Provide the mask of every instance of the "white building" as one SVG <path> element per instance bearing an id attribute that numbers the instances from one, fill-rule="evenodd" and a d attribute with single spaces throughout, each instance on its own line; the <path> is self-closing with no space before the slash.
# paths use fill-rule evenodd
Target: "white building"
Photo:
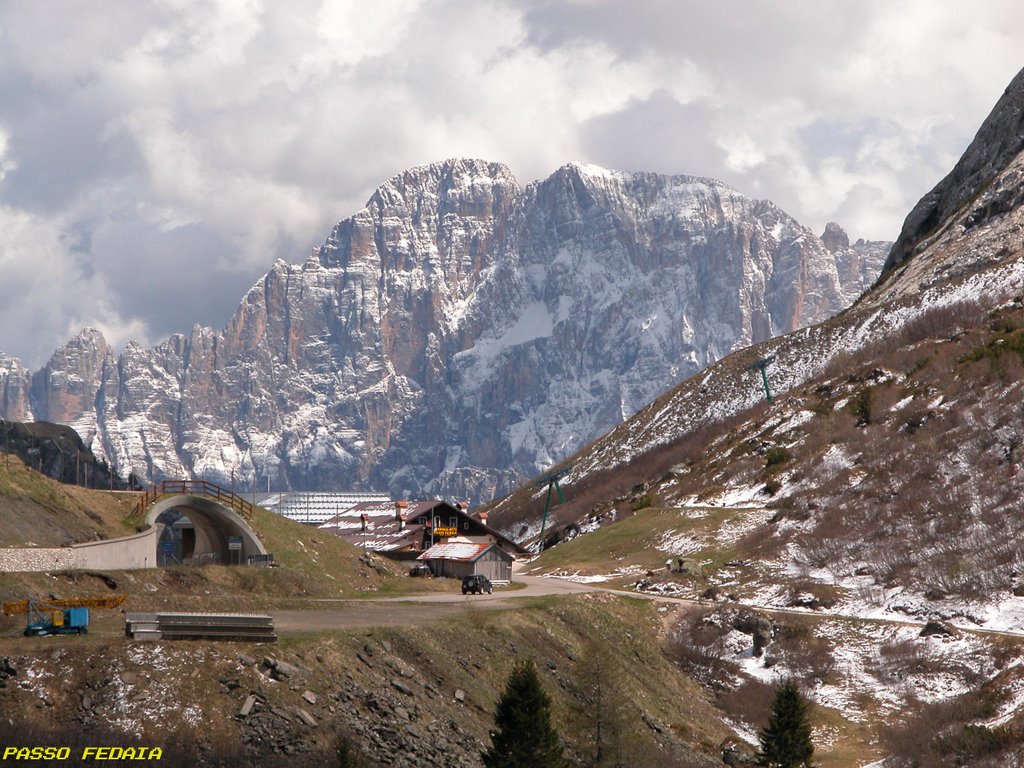
<path id="1" fill-rule="evenodd" d="M 310 525 L 320 526 L 330 519 L 346 512 L 357 505 L 369 502 L 390 502 L 390 496 L 384 493 L 324 492 L 301 492 L 297 491 L 257 495 L 256 504 L 292 520 Z"/>

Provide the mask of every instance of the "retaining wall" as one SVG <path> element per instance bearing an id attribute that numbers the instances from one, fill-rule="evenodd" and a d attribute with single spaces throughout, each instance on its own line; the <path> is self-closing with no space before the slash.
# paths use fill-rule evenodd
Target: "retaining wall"
<path id="1" fill-rule="evenodd" d="M 161 526 L 150 525 L 144 531 L 128 536 L 107 540 L 83 543 L 61 548 L 0 548 L 0 571 L 15 572 L 36 572 L 66 570 L 130 570 L 155 567 L 156 545 Z"/>

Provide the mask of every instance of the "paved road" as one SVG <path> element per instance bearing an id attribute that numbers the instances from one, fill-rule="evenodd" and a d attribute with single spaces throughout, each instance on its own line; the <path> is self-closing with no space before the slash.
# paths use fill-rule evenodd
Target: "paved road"
<path id="1" fill-rule="evenodd" d="M 462 595 L 455 580 L 452 593 L 439 593 L 374 600 L 324 600 L 325 607 L 321 609 L 283 610 L 273 611 L 278 634 L 298 634 L 336 630 L 420 624 L 460 615 L 472 610 L 497 610 L 515 608 L 518 599 L 543 596 L 603 592 L 690 607 L 714 605 L 706 601 L 603 588 L 598 584 L 579 584 L 561 579 L 516 575 L 514 580 L 526 586 L 516 590 L 498 590 L 490 595 Z M 863 617 L 796 609 L 770 608 L 733 602 L 735 607 L 744 607 L 768 614 L 809 616 L 818 618 L 859 619 Z M 979 633 L 1024 638 L 1024 632 L 988 629 L 964 626 L 967 630 Z M 925 622 L 908 619 L 882 618 L 870 620 L 880 623 L 923 627 Z"/>
<path id="2" fill-rule="evenodd" d="M 279 634 L 297 634 L 345 629 L 418 624 L 464 614 L 469 610 L 500 610 L 515 607 L 517 599 L 553 595 L 562 595 L 596 591 L 592 585 L 581 585 L 561 580 L 516 575 L 515 581 L 527 585 L 523 588 L 505 591 L 499 588 L 491 595 L 462 595 L 457 581 L 452 581 L 452 592 L 366 600 L 320 600 L 326 606 L 320 609 L 274 610 L 275 627 Z"/>

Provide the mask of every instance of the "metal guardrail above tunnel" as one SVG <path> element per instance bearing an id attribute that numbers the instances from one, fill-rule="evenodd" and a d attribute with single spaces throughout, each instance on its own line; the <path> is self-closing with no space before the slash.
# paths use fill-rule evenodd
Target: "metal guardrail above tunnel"
<path id="1" fill-rule="evenodd" d="M 205 496 L 235 510 L 247 520 L 252 520 L 253 505 L 236 493 L 205 480 L 164 480 L 147 488 L 127 518 L 130 521 L 136 521 L 144 518 L 147 510 L 163 496 L 172 495 Z"/>
<path id="2" fill-rule="evenodd" d="M 177 562 L 182 562 L 187 557 L 193 565 L 213 563 L 234 564 L 273 562 L 259 537 L 253 529 L 254 506 L 239 495 L 208 481 L 202 480 L 165 480 L 146 489 L 127 518 L 141 528 L 152 526 L 159 532 L 160 542 L 165 543 L 166 526 L 183 517 L 188 519 L 192 533 L 185 553 L 183 544 Z M 162 514 L 176 512 L 176 517 L 162 522 Z M 153 563 L 160 563 L 158 546 L 153 553 Z M 168 541 L 175 541 L 172 533 Z"/>

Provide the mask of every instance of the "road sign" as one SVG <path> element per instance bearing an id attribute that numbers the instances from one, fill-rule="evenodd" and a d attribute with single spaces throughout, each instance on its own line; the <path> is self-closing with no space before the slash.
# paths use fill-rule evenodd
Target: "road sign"
<path id="1" fill-rule="evenodd" d="M 228 549 L 232 551 L 242 550 L 242 536 L 231 536 L 229 538 Z"/>

